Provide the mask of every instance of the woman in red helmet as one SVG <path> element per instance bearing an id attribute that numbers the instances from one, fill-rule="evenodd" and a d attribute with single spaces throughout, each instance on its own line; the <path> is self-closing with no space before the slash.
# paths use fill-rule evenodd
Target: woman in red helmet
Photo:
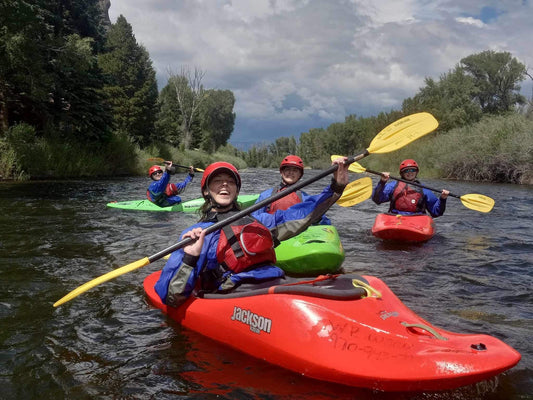
<path id="1" fill-rule="evenodd" d="M 276 259 L 274 249 L 276 243 L 289 238 L 302 231 L 320 216 L 339 199 L 348 181 L 348 165 L 344 165 L 343 158 L 334 161 L 338 166 L 331 184 L 326 187 L 321 194 L 311 196 L 297 205 L 284 210 L 278 210 L 272 214 L 262 213 L 256 218 L 246 216 L 228 225 L 221 230 L 206 234 L 206 228 L 239 212 L 237 199 L 241 186 L 241 178 L 236 168 L 231 164 L 224 162 L 217 162 L 207 167 L 203 174 L 201 188 L 205 202 L 200 211 L 200 221 L 187 229 L 181 234 L 181 239 L 189 237 L 197 240 L 193 243 L 172 253 L 163 270 L 155 288 L 162 301 L 169 306 L 177 307 L 186 300 L 193 290 L 201 290 L 211 292 L 228 292 L 244 283 L 256 286 L 264 283 L 269 286 L 277 283 L 284 275 L 283 271 L 275 265 Z"/>
<path id="2" fill-rule="evenodd" d="M 276 193 L 284 190 L 290 186 L 298 182 L 304 174 L 304 164 L 302 159 L 295 155 L 288 155 L 281 161 L 279 169 L 282 180 L 280 184 L 272 188 L 266 190 L 261 193 L 255 203 L 257 203 L 271 196 Z M 284 210 L 295 204 L 305 201 L 309 196 L 305 191 L 296 191 L 266 206 L 255 211 L 252 216 L 257 217 L 258 214 L 263 213 L 273 213 L 277 210 Z M 321 225 L 331 225 L 331 221 L 324 214 L 319 222 Z"/>
<path id="3" fill-rule="evenodd" d="M 408 215 L 429 213 L 432 217 L 437 217 L 444 214 L 446 206 L 446 199 L 450 192 L 444 189 L 438 199 L 431 190 L 425 189 L 400 181 L 386 183 L 391 175 L 387 172 L 383 172 L 381 178 L 373 192 L 372 199 L 377 205 L 386 202 L 390 202 L 389 212 L 392 213 Z M 416 183 L 420 183 L 416 178 L 420 168 L 414 159 L 406 159 L 400 163 L 400 174 L 402 179 Z"/>
<path id="4" fill-rule="evenodd" d="M 148 174 L 153 181 L 147 190 L 147 198 L 153 203 L 161 207 L 171 206 L 181 202 L 181 197 L 177 195 L 183 192 L 188 184 L 193 180 L 194 174 L 194 170 L 193 166 L 189 166 L 189 173 L 185 180 L 176 184 L 170 183 L 170 173 L 172 169 L 172 161 L 165 161 L 165 171 L 158 164 L 150 167 Z"/>

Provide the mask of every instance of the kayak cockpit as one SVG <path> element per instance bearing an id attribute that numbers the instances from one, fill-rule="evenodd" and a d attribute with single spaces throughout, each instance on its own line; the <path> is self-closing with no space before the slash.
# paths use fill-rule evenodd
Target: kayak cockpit
<path id="1" fill-rule="evenodd" d="M 306 296 L 339 300 L 354 300 L 363 298 L 369 296 L 368 281 L 362 277 L 354 274 L 344 274 L 340 275 L 323 275 L 316 278 L 295 278 L 287 277 L 273 281 L 266 282 L 262 284 L 243 284 L 233 291 L 229 293 L 204 293 L 200 292 L 196 293 L 196 297 L 207 299 L 219 299 L 238 298 L 269 294 L 286 294 Z"/>

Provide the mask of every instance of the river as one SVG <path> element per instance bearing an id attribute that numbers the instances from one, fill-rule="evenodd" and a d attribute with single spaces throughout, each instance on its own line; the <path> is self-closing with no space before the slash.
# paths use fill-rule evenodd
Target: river
<path id="1" fill-rule="evenodd" d="M 491 213 L 485 214 L 467 208 L 456 198 L 449 198 L 446 214 L 435 220 L 437 235 L 423 245 L 389 245 L 375 238 L 369 233 L 375 214 L 386 211 L 387 205 L 377 206 L 369 200 L 349 208 L 333 206 L 327 214 L 339 231 L 346 253 L 345 270 L 380 277 L 408 307 L 433 324 L 454 332 L 491 334 L 521 352 L 522 360 L 513 369 L 489 381 L 451 391 L 435 393 L 381 393 L 316 381 L 257 360 L 222 346 L 179 326 L 147 303 L 142 287 L 144 277 L 163 266 L 162 260 L 103 284 L 57 308 L 51 305 L 74 288 L 113 269 L 154 254 L 176 242 L 178 233 L 196 220 L 194 215 L 129 211 L 106 208 L 106 202 L 142 198 L 149 182 L 146 177 L 105 180 L 80 180 L 57 182 L 0 183 L 0 399 L 399 399 L 482 399 L 501 400 L 533 398 L 533 294 L 533 233 L 531 214 L 533 207 L 533 187 L 430 180 L 423 182 L 432 187 L 444 187 L 457 194 L 480 193 L 495 198 L 496 204 Z M 280 178 L 276 170 L 250 169 L 242 172 L 244 194 L 257 193 L 276 184 Z M 184 200 L 199 197 L 199 175 L 183 195 Z M 305 189 L 311 194 L 318 193 L 330 180 L 325 178 Z M 305 178 L 317 172 L 306 170 Z"/>

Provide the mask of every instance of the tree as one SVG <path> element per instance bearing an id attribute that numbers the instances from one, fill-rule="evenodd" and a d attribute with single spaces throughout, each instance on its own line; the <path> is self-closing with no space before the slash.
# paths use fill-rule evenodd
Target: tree
<path id="1" fill-rule="evenodd" d="M 99 56 L 99 64 L 105 74 L 107 82 L 104 89 L 109 99 L 109 103 L 113 110 L 113 116 L 116 130 L 130 136 L 134 142 L 142 146 L 148 145 L 153 139 L 157 109 L 157 103 L 158 95 L 155 74 L 149 55 L 145 48 L 137 43 L 131 26 L 124 16 L 120 15 L 115 24 L 112 24 L 107 36 L 104 53 Z"/>
<path id="2" fill-rule="evenodd" d="M 426 86 L 420 89 L 419 93 L 412 98 L 405 99 L 402 105 L 402 109 L 405 115 L 411 114 L 417 112 L 429 112 L 434 115 L 439 122 L 439 126 L 440 130 L 445 131 L 468 124 L 478 122 L 482 115 L 482 111 L 479 105 L 472 100 L 479 92 L 472 77 L 466 74 L 464 70 L 461 66 L 457 66 L 454 70 L 442 75 L 438 81 L 428 78 L 425 79 Z"/>
<path id="3" fill-rule="evenodd" d="M 201 105 L 200 110 L 200 114 L 202 133 L 202 148 L 207 151 L 213 153 L 221 146 L 224 146 L 230 138 L 234 128 L 235 119 L 236 115 L 233 111 L 235 100 L 233 93 L 229 90 L 206 90 L 204 100 Z"/>
<path id="4" fill-rule="evenodd" d="M 184 148 L 187 150 L 190 149 L 193 139 L 193 134 L 192 130 L 193 124 L 198 123 L 199 115 L 199 107 L 205 99 L 205 91 L 201 82 L 205 74 L 201 69 L 195 67 L 193 75 L 188 67 L 182 66 L 179 74 L 174 73 L 169 68 L 169 79 L 168 84 L 172 86 L 175 90 L 178 107 L 177 111 L 181 119 L 181 130 Z"/>
<path id="5" fill-rule="evenodd" d="M 101 10 L 97 0 L 73 0 L 66 2 L 60 2 L 49 0 L 37 0 L 30 2 L 23 0 L 0 0 L 0 97 L 0 128 L 2 133 L 6 133 L 6 127 L 18 123 L 25 122 L 37 128 L 37 134 L 42 135 L 45 130 L 55 131 L 63 135 L 73 132 L 81 139 L 101 139 L 107 135 L 109 118 L 106 108 L 102 104 L 102 75 L 96 64 L 94 47 L 101 41 L 103 29 Z"/>
<path id="6" fill-rule="evenodd" d="M 484 113 L 498 113 L 512 110 L 517 105 L 523 104 L 527 101 L 523 96 L 519 94 L 520 88 L 518 83 L 524 80 L 526 75 L 526 69 L 525 65 L 521 63 L 508 52 L 496 52 L 489 50 L 480 53 L 471 55 L 462 59 L 460 63 L 466 73 L 471 76 L 478 91 L 475 97 Z"/>

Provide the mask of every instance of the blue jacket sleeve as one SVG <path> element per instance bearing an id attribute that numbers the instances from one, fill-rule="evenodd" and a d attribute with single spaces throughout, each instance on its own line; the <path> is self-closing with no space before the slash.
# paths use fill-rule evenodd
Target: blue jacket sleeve
<path id="1" fill-rule="evenodd" d="M 433 192 L 427 189 L 423 189 L 424 197 L 426 208 L 430 215 L 435 218 L 443 215 L 445 211 L 446 205 L 446 199 L 442 199 L 434 195 Z"/>
<path id="2" fill-rule="evenodd" d="M 163 269 L 160 277 L 155 286 L 155 290 L 161 299 L 163 303 L 167 303 L 168 292 L 170 282 L 180 268 L 182 268 L 187 257 L 183 249 L 179 249 L 172 253 Z M 192 267 L 192 271 L 188 277 L 183 290 L 184 297 L 188 297 L 192 292 L 204 264 L 206 263 L 207 253 L 204 249 L 208 249 L 211 244 L 213 234 L 206 236 L 206 237 L 201 254 L 196 261 L 194 265 L 189 265 Z M 196 227 L 200 227 L 205 228 L 212 223 L 198 223 L 183 231 L 180 237 L 180 241 L 183 237 L 183 234 Z"/>
<path id="3" fill-rule="evenodd" d="M 380 179 L 374 189 L 372 196 L 372 200 L 377 204 L 381 204 L 387 202 L 391 200 L 395 185 L 395 182 L 390 182 L 388 183 L 384 182 Z"/>
<path id="4" fill-rule="evenodd" d="M 271 188 L 262 192 L 259 196 L 255 203 L 256 204 L 261 201 L 271 196 L 272 196 L 273 189 Z M 258 219 L 257 215 L 262 213 L 266 213 L 267 211 L 267 206 L 265 206 L 255 211 L 251 214 L 254 218 Z"/>
<path id="5" fill-rule="evenodd" d="M 193 175 L 188 174 L 186 178 L 181 182 L 175 184 L 177 189 L 178 189 L 178 193 L 181 193 L 185 188 L 193 179 Z"/>
<path id="6" fill-rule="evenodd" d="M 285 240 L 298 234 L 307 228 L 330 208 L 340 196 L 333 191 L 329 185 L 320 194 L 309 196 L 305 201 L 296 204 L 285 210 L 277 210 L 274 214 L 264 213 L 257 214 L 257 219 L 264 225 L 270 229 L 274 237 L 279 241 Z"/>

